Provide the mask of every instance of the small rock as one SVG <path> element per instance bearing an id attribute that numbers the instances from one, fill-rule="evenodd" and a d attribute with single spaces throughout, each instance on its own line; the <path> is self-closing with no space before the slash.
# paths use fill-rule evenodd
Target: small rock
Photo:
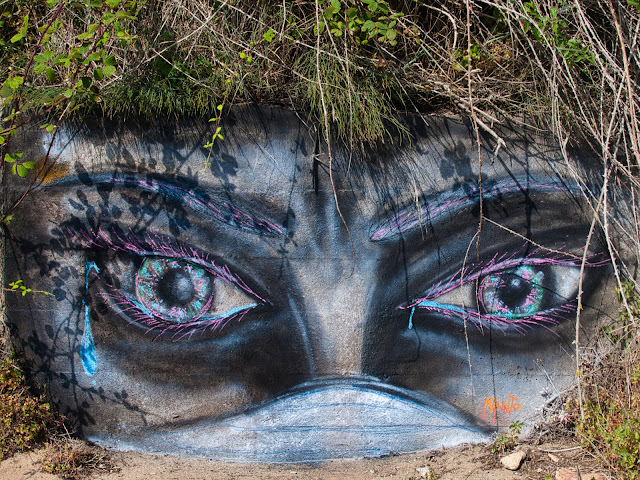
<path id="1" fill-rule="evenodd" d="M 518 469 L 522 463 L 526 456 L 526 453 L 522 451 L 517 451 L 500 459 L 501 464 L 507 469 L 514 471 Z"/>
<path id="2" fill-rule="evenodd" d="M 418 467 L 420 468 L 416 468 L 416 470 L 420 476 L 420 478 L 423 478 L 429 480 L 436 478 L 434 473 L 432 469 L 429 467 Z"/>
<path id="3" fill-rule="evenodd" d="M 579 477 L 576 468 L 564 468 L 557 470 L 555 480 L 580 480 L 578 479 L 587 480 L 606 480 L 605 475 L 601 473 L 580 471 L 580 475 Z"/>
<path id="4" fill-rule="evenodd" d="M 549 458 L 555 463 L 558 463 L 560 459 L 559 458 L 559 457 L 551 453 L 548 453 Z"/>

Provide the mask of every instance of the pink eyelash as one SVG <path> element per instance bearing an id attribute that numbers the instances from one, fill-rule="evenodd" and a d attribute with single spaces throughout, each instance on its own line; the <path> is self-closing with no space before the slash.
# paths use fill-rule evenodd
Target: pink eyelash
<path id="1" fill-rule="evenodd" d="M 438 312 L 443 314 L 450 318 L 455 316 L 463 320 L 467 319 L 471 321 L 476 328 L 481 332 L 490 325 L 497 328 L 502 331 L 512 328 L 517 332 L 523 334 L 529 329 L 535 327 L 542 327 L 549 330 L 553 327 L 560 324 L 565 315 L 575 312 L 576 305 L 574 301 L 524 318 L 511 319 L 492 315 L 484 315 L 477 311 L 467 308 L 464 309 L 464 313 L 453 311 L 449 309 L 429 306 L 425 307 L 415 306 L 419 309 Z"/>
<path id="2" fill-rule="evenodd" d="M 153 255 L 171 258 L 177 258 L 197 265 L 203 268 L 213 275 L 239 288 L 250 295 L 266 303 L 266 300 L 253 291 L 245 282 L 231 272 L 226 265 L 219 266 L 206 254 L 202 254 L 192 247 L 171 244 L 171 238 L 150 232 L 142 240 L 130 231 L 130 235 L 122 236 L 112 229 L 111 238 L 103 229 L 99 228 L 93 233 L 81 229 L 75 232 L 68 228 L 69 235 L 85 248 L 99 248 L 119 252 L 129 253 L 141 256 Z"/>

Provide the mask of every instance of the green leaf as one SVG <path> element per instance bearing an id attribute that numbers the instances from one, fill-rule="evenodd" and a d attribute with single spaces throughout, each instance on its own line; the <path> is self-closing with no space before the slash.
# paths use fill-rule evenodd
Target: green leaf
<path id="1" fill-rule="evenodd" d="M 106 4 L 111 8 L 114 9 L 118 7 L 122 2 L 124 0 L 106 0 Z"/>
<path id="2" fill-rule="evenodd" d="M 73 95 L 73 89 L 68 89 L 64 92 L 64 96 L 67 98 L 71 98 Z"/>
<path id="3" fill-rule="evenodd" d="M 34 169 L 35 167 L 35 163 L 32 161 L 24 161 L 22 165 L 27 169 Z"/>
<path id="4" fill-rule="evenodd" d="M 58 55 L 54 61 L 55 66 L 56 65 L 62 65 L 66 68 L 69 68 L 71 63 L 71 59 L 65 55 Z"/>
<path id="5" fill-rule="evenodd" d="M 82 41 L 93 37 L 93 33 L 87 32 L 85 32 L 80 34 L 76 37 L 77 39 Z"/>
<path id="6" fill-rule="evenodd" d="M 97 62 L 99 59 L 100 61 L 100 54 L 97 52 L 91 52 L 88 57 L 83 60 L 86 62 Z"/>
<path id="7" fill-rule="evenodd" d="M 114 56 L 106 56 L 106 58 L 103 54 L 103 64 L 107 66 L 115 66 L 116 64 L 116 60 Z"/>
<path id="8" fill-rule="evenodd" d="M 131 15 L 123 11 L 119 11 L 117 12 L 116 13 L 116 18 L 119 19 L 124 19 L 137 20 L 137 17 Z"/>
<path id="9" fill-rule="evenodd" d="M 93 75 L 95 79 L 99 81 L 103 79 L 104 76 L 103 71 L 101 68 L 97 68 L 94 72 Z"/>
<path id="10" fill-rule="evenodd" d="M 216 109 L 219 111 L 222 111 L 223 107 L 223 106 L 224 105 L 221 104 L 217 105 Z"/>
<path id="11" fill-rule="evenodd" d="M 56 78 L 56 76 L 55 71 L 51 68 L 47 68 L 45 71 L 45 75 L 47 80 L 52 83 L 55 82 Z"/>
<path id="12" fill-rule="evenodd" d="M 116 67 L 111 65 L 105 65 L 102 70 L 105 76 L 109 76 L 113 75 L 116 71 Z"/>
<path id="13" fill-rule="evenodd" d="M 17 165 L 16 167 L 17 173 L 20 177 L 25 178 L 28 174 L 28 170 L 22 165 Z"/>
<path id="14" fill-rule="evenodd" d="M 43 63 L 47 62 L 52 59 L 53 53 L 53 52 L 47 50 L 35 56 L 34 59 L 37 63 Z"/>
<path id="15" fill-rule="evenodd" d="M 39 64 L 34 67 L 35 74 L 41 74 L 46 69 L 46 65 L 44 64 Z"/>
<path id="16" fill-rule="evenodd" d="M 113 23 L 116 19 L 116 17 L 113 13 L 109 12 L 104 12 L 102 16 L 102 22 L 105 24 L 109 24 Z"/>
<path id="17" fill-rule="evenodd" d="M 239 56 L 241 59 L 245 59 L 246 58 L 246 54 L 244 52 L 240 52 L 239 55 Z"/>
<path id="18" fill-rule="evenodd" d="M 5 81 L 4 84 L 5 85 L 13 90 L 15 90 L 19 88 L 23 83 L 23 77 L 19 76 L 15 76 L 17 77 L 10 78 Z"/>
<path id="19" fill-rule="evenodd" d="M 4 162 L 9 163 L 13 163 L 15 162 L 15 158 L 11 155 L 8 153 L 6 153 L 4 158 Z"/>
<path id="20" fill-rule="evenodd" d="M 275 33 L 273 29 L 271 28 L 269 28 L 269 30 L 263 34 L 264 39 L 268 42 L 271 43 L 275 37 Z"/>
<path id="21" fill-rule="evenodd" d="M 365 31 L 369 31 L 374 29 L 375 27 L 375 23 L 371 20 L 367 20 L 362 26 L 362 30 Z"/>
<path id="22" fill-rule="evenodd" d="M 323 14 L 326 19 L 328 20 L 332 18 L 334 14 L 338 12 L 339 10 L 339 8 L 335 8 L 334 6 L 330 6 L 326 8 Z"/>
<path id="23" fill-rule="evenodd" d="M 20 29 L 19 33 L 15 34 L 10 40 L 11 43 L 15 43 L 21 40 L 26 37 L 28 28 L 29 17 L 28 13 L 24 18 L 23 20 L 23 24 Z"/>
<path id="24" fill-rule="evenodd" d="M 90 87 L 90 86 L 92 82 L 92 78 L 88 77 L 81 77 L 81 81 L 80 79 L 82 85 L 85 89 Z"/>

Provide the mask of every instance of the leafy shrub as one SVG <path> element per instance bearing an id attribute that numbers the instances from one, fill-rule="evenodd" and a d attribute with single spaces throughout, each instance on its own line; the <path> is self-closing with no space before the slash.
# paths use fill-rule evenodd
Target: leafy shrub
<path id="1" fill-rule="evenodd" d="M 615 389 L 600 387 L 597 392 L 599 397 L 597 401 L 589 400 L 584 405 L 584 418 L 577 419 L 576 433 L 583 447 L 591 451 L 597 452 L 604 459 L 609 462 L 622 478 L 636 479 L 640 478 L 640 366 L 636 366 L 631 381 L 626 389 L 623 385 Z"/>
<path id="2" fill-rule="evenodd" d="M 23 372 L 10 360 L 5 360 L 0 363 L 0 460 L 16 452 L 30 449 L 39 441 L 44 439 L 48 431 L 61 425 L 61 420 L 54 415 L 49 404 L 45 401 L 43 396 L 37 397 L 32 396 L 25 385 Z"/>
<path id="3" fill-rule="evenodd" d="M 603 332 L 612 345 L 612 350 L 593 374 L 587 376 L 584 382 L 583 408 L 574 400 L 568 402 L 567 407 L 575 422 L 575 432 L 583 448 L 593 452 L 616 471 L 621 479 L 640 479 L 640 362 L 640 343 L 634 326 L 635 320 L 640 314 L 640 297 L 631 281 L 623 281 L 621 289 L 616 289 L 620 299 L 626 306 L 621 313 L 618 321 L 603 328 Z"/>

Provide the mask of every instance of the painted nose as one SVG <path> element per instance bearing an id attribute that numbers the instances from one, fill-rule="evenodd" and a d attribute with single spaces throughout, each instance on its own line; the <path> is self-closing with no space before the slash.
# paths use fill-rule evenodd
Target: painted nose
<path id="1" fill-rule="evenodd" d="M 198 425 L 186 426 L 174 431 L 145 435 L 141 441 L 134 441 L 138 447 L 168 453 L 201 456 L 230 461 L 275 462 L 318 461 L 376 456 L 434 448 L 468 442 L 488 441 L 488 433 L 477 428 L 462 414 L 446 403 L 429 396 L 411 397 L 411 392 L 372 381 L 335 380 L 303 384 L 295 391 L 261 408 L 220 422 L 208 421 Z"/>

